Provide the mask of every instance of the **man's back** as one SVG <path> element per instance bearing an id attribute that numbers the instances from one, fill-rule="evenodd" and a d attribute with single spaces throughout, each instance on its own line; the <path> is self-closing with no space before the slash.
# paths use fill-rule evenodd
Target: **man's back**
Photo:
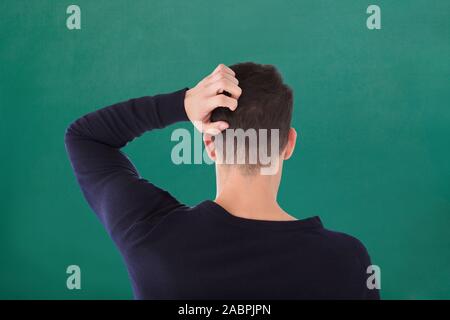
<path id="1" fill-rule="evenodd" d="M 134 286 L 135 297 L 139 299 L 369 299 L 378 297 L 378 291 L 366 289 L 366 268 L 370 263 L 366 250 L 358 240 L 345 234 L 329 231 L 323 227 L 319 217 L 290 221 L 266 221 L 245 219 L 234 216 L 212 201 L 206 201 L 193 208 L 182 206 L 167 215 L 154 228 L 144 222 L 133 231 L 146 234 L 133 242 L 133 246 L 127 252 L 126 260 Z"/>

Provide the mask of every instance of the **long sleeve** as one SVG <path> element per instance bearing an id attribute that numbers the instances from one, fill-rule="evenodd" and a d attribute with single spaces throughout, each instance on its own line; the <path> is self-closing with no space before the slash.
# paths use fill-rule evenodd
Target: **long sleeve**
<path id="1" fill-rule="evenodd" d="M 155 186 L 146 180 L 140 177 L 135 167 L 120 149 L 135 138 L 150 130 L 164 127 L 176 122 L 187 120 L 184 105 L 185 89 L 173 93 L 139 98 L 116 104 L 85 115 L 72 123 L 65 132 L 65 144 L 76 178 L 87 201 L 92 209 L 97 215 L 113 239 L 119 247 L 136 236 L 132 232 L 135 226 L 141 222 L 156 221 L 167 213 L 182 205 L 167 192 Z"/>

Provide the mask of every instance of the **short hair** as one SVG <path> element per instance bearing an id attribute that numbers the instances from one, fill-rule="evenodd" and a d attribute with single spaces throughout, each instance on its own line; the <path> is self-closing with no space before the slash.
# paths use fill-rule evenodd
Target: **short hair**
<path id="1" fill-rule="evenodd" d="M 246 62 L 232 65 L 230 67 L 235 73 L 239 83 L 242 93 L 238 100 L 238 106 L 236 110 L 232 111 L 227 108 L 220 107 L 215 109 L 211 115 L 211 121 L 226 121 L 229 125 L 229 129 L 244 129 L 242 130 L 255 129 L 258 133 L 260 129 L 267 129 L 268 133 L 267 145 L 267 151 L 270 147 L 270 129 L 278 129 L 279 142 L 279 150 L 281 153 L 288 141 L 288 136 L 291 125 L 293 102 L 293 96 L 292 89 L 284 83 L 281 75 L 273 65 Z M 252 171 L 260 166 L 259 159 L 257 165 L 245 164 L 246 171 Z M 245 146 L 245 153 L 248 154 L 248 143 Z M 224 141 L 226 141 L 226 130 L 223 134 Z M 222 150 L 224 155 L 226 150 Z M 238 151 L 234 148 L 235 153 Z"/>

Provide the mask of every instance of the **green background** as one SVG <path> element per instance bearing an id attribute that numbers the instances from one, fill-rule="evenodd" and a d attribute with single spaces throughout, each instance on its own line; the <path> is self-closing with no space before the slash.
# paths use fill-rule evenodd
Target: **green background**
<path id="1" fill-rule="evenodd" d="M 123 299 L 133 298 L 126 271 L 119 254 L 82 197 L 70 168 L 63 144 L 64 131 L 70 122 L 90 111 L 129 98 L 171 91 L 194 84 L 221 62 L 228 64 L 245 61 L 276 64 L 295 91 L 294 125 L 301 135 L 295 156 L 287 162 L 279 199 L 282 206 L 298 218 L 320 215 L 326 227 L 355 235 L 367 246 L 374 264 L 381 266 L 382 297 L 386 299 L 450 298 L 450 111 L 449 107 L 450 45 L 450 1 L 317 1 L 198 1 L 135 1 L 91 0 L 73 2 L 81 7 L 82 30 L 66 29 L 68 1 L 4 1 L 0 1 L 0 133 L 1 137 L 0 230 L 0 298 Z M 172 127 L 143 136 L 125 148 L 143 176 L 171 192 L 182 201 L 192 205 L 215 194 L 214 167 L 206 165 L 174 165 L 170 160 Z M 71 264 L 80 265 L 82 272 L 82 290 L 72 292 L 66 288 L 66 267 Z M 379 4 L 382 14 L 382 30 L 368 30 L 366 26 L 368 4 Z"/>

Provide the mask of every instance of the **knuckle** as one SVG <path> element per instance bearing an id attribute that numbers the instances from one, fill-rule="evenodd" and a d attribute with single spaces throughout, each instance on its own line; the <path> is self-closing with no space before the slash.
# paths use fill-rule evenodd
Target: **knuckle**
<path id="1" fill-rule="evenodd" d="M 223 78 L 219 80 L 218 83 L 219 87 L 223 89 L 224 88 L 226 87 L 226 82 L 225 78 Z"/>
<path id="2" fill-rule="evenodd" d="M 223 106 L 226 106 L 228 104 L 227 97 L 224 95 L 220 95 L 219 103 Z"/>

